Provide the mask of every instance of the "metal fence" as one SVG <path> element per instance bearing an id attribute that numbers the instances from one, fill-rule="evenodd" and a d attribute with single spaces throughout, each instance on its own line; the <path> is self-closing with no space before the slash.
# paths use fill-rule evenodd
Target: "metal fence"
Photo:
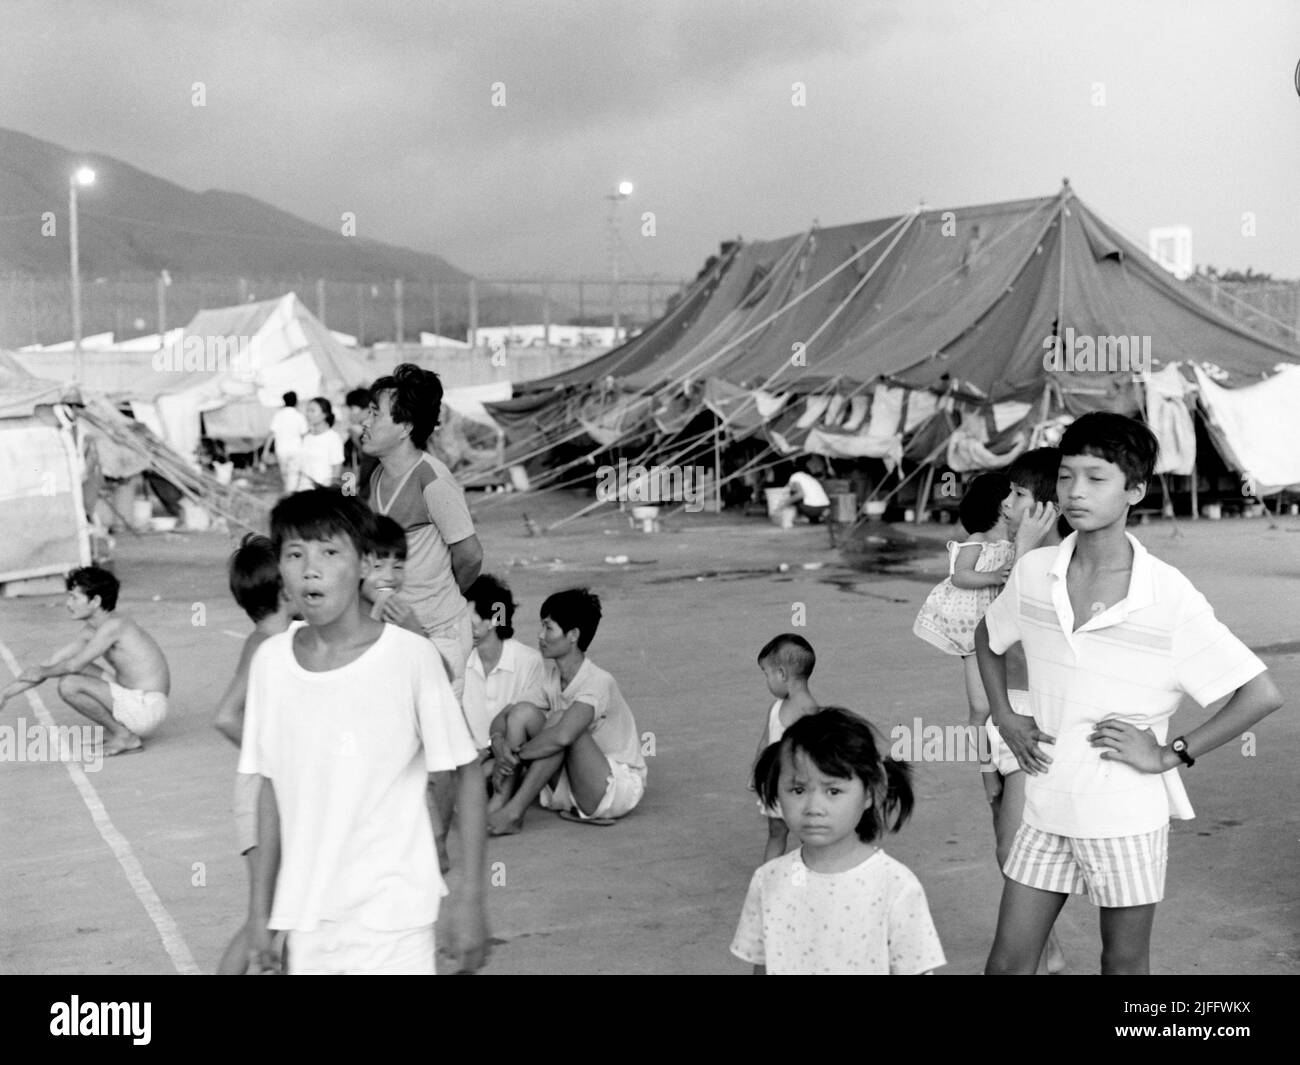
<path id="1" fill-rule="evenodd" d="M 677 279 L 634 277 L 613 281 L 607 278 L 554 278 L 480 279 L 464 282 L 409 280 L 351 282 L 298 277 L 178 279 L 167 285 L 160 279 L 86 278 L 82 282 L 83 336 L 112 332 L 117 341 L 185 325 L 200 310 L 280 297 L 292 291 L 331 329 L 354 335 L 361 346 L 388 341 L 416 342 L 423 331 L 463 340 L 472 328 L 534 324 L 611 325 L 616 313 L 623 328 L 641 327 L 661 316 L 687 283 Z M 0 276 L 0 348 L 69 341 L 73 333 L 69 279 L 10 274 Z"/>
<path id="2" fill-rule="evenodd" d="M 1244 281 L 1228 282 L 1194 274 L 1187 282 L 1204 298 L 1210 301 L 1218 310 L 1244 325 L 1268 337 L 1294 344 L 1300 331 L 1300 281 Z"/>

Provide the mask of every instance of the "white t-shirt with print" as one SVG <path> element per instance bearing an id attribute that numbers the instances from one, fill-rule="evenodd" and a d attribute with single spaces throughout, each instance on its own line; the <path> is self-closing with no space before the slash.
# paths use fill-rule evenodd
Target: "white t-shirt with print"
<path id="1" fill-rule="evenodd" d="M 855 867 L 842 873 L 824 874 L 808 869 L 797 849 L 760 867 L 753 875 L 731 950 L 741 960 L 765 967 L 769 975 L 920 974 L 947 963 L 919 880 L 905 866 L 879 850 Z"/>
<path id="2" fill-rule="evenodd" d="M 314 930 L 321 921 L 355 921 L 371 929 L 391 931 L 420 928 L 434 923 L 445 887 L 440 873 L 425 799 L 428 773 L 453 769 L 478 757 L 437 650 L 426 638 L 387 624 L 378 640 L 354 661 L 338 669 L 311 673 L 299 664 L 293 650 L 294 631 L 269 637 L 257 650 L 250 667 L 239 771 L 268 777 L 273 783 L 280 820 L 281 858 L 269 927 L 299 932 Z"/>

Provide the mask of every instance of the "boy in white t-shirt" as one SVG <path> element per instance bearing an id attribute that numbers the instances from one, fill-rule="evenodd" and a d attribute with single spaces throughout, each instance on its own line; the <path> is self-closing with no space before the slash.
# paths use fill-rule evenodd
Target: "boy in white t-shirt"
<path id="1" fill-rule="evenodd" d="M 522 702 L 503 710 L 491 724 L 490 736 L 497 765 L 493 780 L 494 794 L 489 807 L 488 829 L 491 835 L 508 835 L 521 831 L 525 812 L 534 798 L 567 819 L 606 825 L 632 811 L 644 794 L 646 767 L 634 718 L 613 677 L 585 656 L 601 618 L 600 600 L 587 589 L 571 589 L 553 594 L 542 604 L 539 648 L 544 660 L 545 707 Z"/>
<path id="2" fill-rule="evenodd" d="M 485 790 L 471 737 L 436 650 L 422 637 L 370 618 L 358 592 L 371 564 L 365 555 L 372 515 L 357 499 L 319 489 L 292 495 L 277 504 L 270 519 L 286 593 L 307 621 L 302 628 L 267 639 L 252 658 L 239 770 L 262 776 L 258 813 L 258 878 L 250 915 L 250 954 L 255 969 L 276 969 L 271 934 L 286 931 L 291 973 L 433 974 L 435 957 L 434 926 L 445 887 L 439 869 L 425 796 L 429 773 L 456 770 L 458 822 L 464 849 L 464 889 L 450 925 L 465 971 L 480 967 L 485 954 Z"/>
<path id="3" fill-rule="evenodd" d="M 1244 732 L 1282 703 L 1261 661 L 1218 620 L 1202 595 L 1174 568 L 1153 558 L 1125 529 L 1128 510 L 1143 498 L 1157 459 L 1158 442 L 1147 427 L 1122 415 L 1100 412 L 1079 417 L 1061 437 L 1057 497 L 1073 532 L 1059 547 L 1032 550 L 1017 563 L 1002 595 L 990 606 L 976 631 L 976 649 L 995 724 L 1026 774 L 1024 815 L 1003 869 L 1005 880 L 996 936 L 986 967 L 988 973 L 1033 973 L 1054 920 L 1070 894 L 1086 894 L 1100 909 L 1103 974 L 1147 974 L 1155 904 L 1163 899 L 1170 817 L 1194 816 L 1177 770 Z M 1025 649 L 1032 717 L 1014 714 L 1007 695 L 1006 651 L 1018 641 Z M 1185 693 L 1204 706 L 1231 697 L 1204 725 L 1165 744 L 1169 720 Z"/>

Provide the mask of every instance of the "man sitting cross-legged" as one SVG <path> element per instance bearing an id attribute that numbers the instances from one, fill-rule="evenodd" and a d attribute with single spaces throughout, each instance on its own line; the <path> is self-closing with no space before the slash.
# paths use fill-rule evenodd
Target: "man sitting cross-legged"
<path id="1" fill-rule="evenodd" d="M 534 798 L 568 819 L 607 825 L 632 810 L 644 794 L 646 767 L 634 718 L 613 677 L 585 656 L 601 617 L 600 600 L 587 589 L 571 589 L 551 595 L 542 605 L 539 647 L 544 660 L 543 686 L 547 703 L 545 708 L 522 701 L 504 709 L 492 720 L 489 731 L 496 768 L 493 775 L 494 795 L 489 805 L 488 829 L 492 835 L 515 834 L 522 829 L 525 812 Z"/>

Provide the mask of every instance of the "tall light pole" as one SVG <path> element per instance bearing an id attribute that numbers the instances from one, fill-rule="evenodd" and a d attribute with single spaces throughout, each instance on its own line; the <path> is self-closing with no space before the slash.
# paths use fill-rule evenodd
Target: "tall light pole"
<path id="1" fill-rule="evenodd" d="M 617 210 L 619 203 L 628 198 L 634 191 L 633 183 L 625 180 L 619 183 L 614 192 L 606 194 L 605 198 L 610 202 L 608 221 L 608 236 L 610 247 L 612 282 L 612 309 L 613 343 L 617 347 L 620 325 L 619 262 L 618 246 L 619 236 L 617 224 Z"/>
<path id="2" fill-rule="evenodd" d="M 80 383 L 82 376 L 82 338 L 81 293 L 79 266 L 78 207 L 77 188 L 93 185 L 96 176 L 93 169 L 84 166 L 79 168 L 69 178 L 69 189 L 70 264 L 74 354 L 74 382 Z"/>

